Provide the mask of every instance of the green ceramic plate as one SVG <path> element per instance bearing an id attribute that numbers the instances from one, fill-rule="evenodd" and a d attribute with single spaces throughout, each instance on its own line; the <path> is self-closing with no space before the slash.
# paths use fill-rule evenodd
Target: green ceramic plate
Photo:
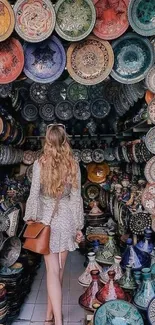
<path id="1" fill-rule="evenodd" d="M 153 0 L 131 0 L 129 4 L 128 11 L 128 17 L 131 27 L 139 34 L 145 36 L 151 36 L 155 35 L 155 1 Z"/>

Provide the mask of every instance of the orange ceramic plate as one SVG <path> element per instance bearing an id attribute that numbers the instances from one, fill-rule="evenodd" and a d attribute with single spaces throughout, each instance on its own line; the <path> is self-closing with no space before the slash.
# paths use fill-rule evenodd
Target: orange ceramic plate
<path id="1" fill-rule="evenodd" d="M 0 42 L 5 40 L 10 36 L 13 31 L 15 23 L 15 19 L 13 10 L 11 6 L 7 0 L 0 0 Z"/>

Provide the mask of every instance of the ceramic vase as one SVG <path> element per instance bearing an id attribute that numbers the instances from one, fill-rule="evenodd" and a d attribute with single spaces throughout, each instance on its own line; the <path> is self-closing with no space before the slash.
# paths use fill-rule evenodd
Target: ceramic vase
<path id="1" fill-rule="evenodd" d="M 123 275 L 122 270 L 120 265 L 121 259 L 121 257 L 119 256 L 115 256 L 114 259 L 114 263 L 109 269 L 104 272 L 103 271 L 100 275 L 101 280 L 104 284 L 108 282 L 109 278 L 108 271 L 113 271 L 111 270 L 115 271 L 115 280 L 119 280 L 122 276 Z"/>
<path id="2" fill-rule="evenodd" d="M 150 229 L 145 229 L 144 234 L 144 240 L 140 241 L 136 246 L 137 247 L 142 251 L 150 254 L 152 252 L 153 248 L 153 243 L 151 242 L 152 230 Z"/>
<path id="3" fill-rule="evenodd" d="M 103 246 L 101 246 L 96 255 L 96 261 L 99 263 L 103 264 L 112 265 L 114 262 L 114 256 L 119 254 L 120 253 L 118 248 L 114 239 L 114 233 L 109 233 L 109 239 L 107 243 Z"/>
<path id="4" fill-rule="evenodd" d="M 149 254 L 140 250 L 136 247 L 132 245 L 132 239 L 130 238 L 128 238 L 126 242 L 127 244 L 126 250 L 125 251 L 122 256 L 121 265 L 121 267 L 125 270 L 127 265 L 129 265 L 131 266 L 133 270 L 140 270 L 145 267 L 150 267 L 151 259 Z"/>
<path id="5" fill-rule="evenodd" d="M 124 290 L 131 291 L 135 290 L 137 286 L 136 282 L 132 274 L 132 267 L 129 265 L 126 266 L 126 271 L 125 273 L 118 282 L 119 282 L 119 284 Z"/>
<path id="6" fill-rule="evenodd" d="M 95 270 L 99 270 L 100 272 L 101 273 L 102 273 L 102 269 L 100 265 L 96 262 L 95 257 L 95 253 L 93 252 L 89 252 L 87 256 L 88 256 L 88 261 L 89 259 L 88 265 L 83 273 L 79 278 L 78 280 L 79 284 L 85 287 L 88 287 L 92 281 L 91 271 Z"/>
<path id="7" fill-rule="evenodd" d="M 142 283 L 140 287 L 134 297 L 134 304 L 139 308 L 143 310 L 147 310 L 148 305 L 151 300 L 155 295 L 153 284 L 151 278 L 151 272 L 150 268 L 146 268 L 142 269 Z"/>
<path id="8" fill-rule="evenodd" d="M 80 306 L 86 309 L 87 310 L 94 312 L 95 308 L 93 307 L 97 301 L 96 298 L 96 293 L 102 288 L 102 284 L 99 279 L 99 273 L 101 273 L 97 270 L 92 270 L 91 273 L 92 281 L 90 285 L 82 295 L 80 296 L 79 301 Z"/>
<path id="9" fill-rule="evenodd" d="M 133 276 L 135 280 L 137 287 L 139 288 L 141 284 L 141 271 L 133 271 Z"/>
<path id="10" fill-rule="evenodd" d="M 104 303 L 107 301 L 112 300 L 119 299 L 126 300 L 127 298 L 127 297 L 124 291 L 119 285 L 118 283 L 114 281 L 115 275 L 115 271 L 111 270 L 112 271 L 108 271 L 109 280 L 104 286 L 104 287 L 97 292 L 96 297 L 99 302 L 103 304 Z"/>

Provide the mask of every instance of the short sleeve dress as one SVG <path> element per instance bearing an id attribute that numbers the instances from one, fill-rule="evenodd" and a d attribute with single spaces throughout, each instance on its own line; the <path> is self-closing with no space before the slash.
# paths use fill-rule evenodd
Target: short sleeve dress
<path id="1" fill-rule="evenodd" d="M 83 201 L 81 195 L 81 179 L 80 168 L 78 168 L 78 189 L 71 188 L 71 186 L 66 186 L 63 194 L 60 199 L 58 204 L 58 208 L 52 219 L 52 214 L 54 210 L 56 202 L 56 199 L 43 195 L 40 185 L 40 166 L 38 161 L 35 161 L 33 167 L 33 172 L 31 188 L 29 197 L 26 204 L 26 208 L 24 220 L 26 221 L 31 220 L 36 221 L 40 221 L 47 225 L 51 226 L 50 246 L 50 250 L 54 253 L 60 253 L 64 251 L 73 251 L 76 249 L 75 238 L 77 230 L 81 230 L 83 228 L 84 224 Z"/>

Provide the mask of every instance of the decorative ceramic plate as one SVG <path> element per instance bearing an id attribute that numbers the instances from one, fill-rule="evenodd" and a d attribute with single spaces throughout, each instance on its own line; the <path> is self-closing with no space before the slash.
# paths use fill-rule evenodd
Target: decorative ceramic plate
<path id="1" fill-rule="evenodd" d="M 71 0 L 58 0 L 55 6 L 56 16 L 56 25 L 55 29 L 59 36 L 66 40 L 71 41 L 78 41 L 83 39 L 87 37 L 91 32 L 94 26 L 96 18 L 96 13 L 95 8 L 92 2 L 93 1 L 85 0 L 75 0 L 74 2 Z"/>
<path id="2" fill-rule="evenodd" d="M 126 35 L 121 37 L 117 40 L 113 42 L 112 46 L 113 48 L 115 59 L 114 66 L 111 75 L 113 78 L 122 83 L 129 84 L 136 83 L 144 79 L 147 73 L 153 64 L 154 62 L 154 55 L 152 45 L 148 39 L 140 36 L 135 33 L 127 33 Z"/>
<path id="3" fill-rule="evenodd" d="M 90 103 L 88 101 L 84 100 L 81 100 L 77 101 L 74 105 L 73 110 L 73 114 L 76 119 L 81 120 L 86 120 L 90 118 L 91 114 L 90 107 Z"/>
<path id="4" fill-rule="evenodd" d="M 102 163 L 104 160 L 104 150 L 99 148 L 97 149 L 95 149 L 92 154 L 92 160 L 97 163 Z"/>
<path id="5" fill-rule="evenodd" d="M 130 218 L 129 219 L 129 225 L 130 231 L 134 234 L 135 234 L 139 235 L 144 234 L 144 230 L 151 226 L 152 221 L 151 218 L 150 214 L 144 213 L 145 212 L 140 212 L 136 214 L 131 214 Z"/>
<path id="6" fill-rule="evenodd" d="M 145 36 L 151 36 L 155 35 L 155 5 L 154 1 L 150 0 L 131 0 L 129 4 L 128 11 L 128 16 L 130 24 L 134 31 L 135 31 L 139 34 Z"/>
<path id="7" fill-rule="evenodd" d="M 0 232 L 6 232 L 9 228 L 10 224 L 10 220 L 8 216 L 6 216 L 2 213 L 0 213 Z"/>
<path id="8" fill-rule="evenodd" d="M 44 105 L 40 105 L 39 110 L 39 114 L 41 118 L 45 121 L 51 121 L 53 120 L 55 116 L 54 113 L 54 105 L 51 103 L 45 103 Z"/>
<path id="9" fill-rule="evenodd" d="M 105 163 L 99 163 L 101 164 L 96 163 L 92 163 L 87 166 L 88 176 L 89 181 L 94 182 L 99 184 L 105 181 L 106 177 L 109 173 L 110 170 L 108 165 Z"/>
<path id="10" fill-rule="evenodd" d="M 41 104 L 46 102 L 47 100 L 47 93 L 48 89 L 47 85 L 43 84 L 35 83 L 35 82 L 31 84 L 30 91 L 30 98 L 37 104 Z"/>
<path id="11" fill-rule="evenodd" d="M 73 153 L 74 159 L 78 162 L 82 161 L 81 160 L 81 151 L 77 149 L 73 149 Z"/>
<path id="12" fill-rule="evenodd" d="M 0 97 L 3 98 L 7 98 L 10 94 L 11 96 L 12 87 L 12 83 L 10 83 L 8 84 L 0 85 Z"/>
<path id="13" fill-rule="evenodd" d="M 67 52 L 67 68 L 69 73 L 74 80 L 82 84 L 91 85 L 99 83 L 105 79 L 110 73 L 112 69 L 114 62 L 114 58 L 113 51 L 109 42 L 104 41 L 99 39 L 94 36 L 90 36 L 82 42 L 73 44 L 70 45 Z"/>
<path id="14" fill-rule="evenodd" d="M 111 104 L 113 104 L 115 95 L 118 94 L 118 91 L 120 87 L 120 85 L 117 81 L 113 80 L 109 80 L 109 81 L 105 83 L 104 92 L 104 96 L 107 101 Z"/>
<path id="15" fill-rule="evenodd" d="M 148 184 L 145 188 L 142 194 L 142 204 L 145 210 L 149 213 L 153 215 L 155 215 L 155 185 L 154 183 L 152 184 Z"/>
<path id="16" fill-rule="evenodd" d="M 148 307 L 147 312 L 149 323 L 150 325 L 154 325 L 155 323 L 155 297 L 153 297 L 149 303 Z"/>
<path id="17" fill-rule="evenodd" d="M 90 86 L 88 89 L 89 98 L 92 100 L 102 98 L 103 100 L 104 93 L 104 89 L 106 82 L 103 82 L 99 83 L 100 84 Z"/>
<path id="18" fill-rule="evenodd" d="M 60 41 L 57 37 L 53 36 L 40 43 L 36 44 L 25 43 L 24 47 L 25 59 L 24 72 L 26 76 L 33 80 L 37 82 L 44 83 L 49 83 L 54 81 L 60 77 L 65 68 L 66 60 L 66 56 L 65 51 Z"/>
<path id="19" fill-rule="evenodd" d="M 115 159 L 114 153 L 114 149 L 112 148 L 106 148 L 104 151 L 104 157 L 106 161 L 111 162 L 109 161 L 114 161 Z"/>
<path id="20" fill-rule="evenodd" d="M 61 120 L 66 120 L 66 121 L 71 119 L 73 116 L 73 106 L 71 102 L 66 100 L 64 100 L 57 104 L 57 106 L 55 108 L 55 115 Z"/>
<path id="21" fill-rule="evenodd" d="M 30 42 L 34 43 L 43 41 L 51 35 L 54 29 L 56 20 L 55 13 L 53 6 L 50 0 L 17 0 L 17 1 L 14 6 L 15 17 L 16 19 L 15 29 L 19 36 L 28 42 Z"/>
<path id="22" fill-rule="evenodd" d="M 109 115 L 111 107 L 109 103 L 105 100 L 100 98 L 101 99 L 97 99 L 93 101 L 92 100 L 91 107 L 91 112 L 93 117 L 100 119 L 102 119 Z"/>
<path id="23" fill-rule="evenodd" d="M 0 84 L 5 84 L 9 83 L 13 81 L 21 74 L 24 64 L 24 56 L 23 49 L 20 43 L 17 39 L 13 38 L 9 38 L 9 39 L 5 41 L 0 43 Z"/>
<path id="24" fill-rule="evenodd" d="M 82 163 L 88 164 L 92 162 L 92 150 L 90 149 L 84 149 L 83 151 L 82 149 L 81 156 L 81 160 L 84 162 Z"/>
<path id="25" fill-rule="evenodd" d="M 94 317 L 94 325 L 144 325 L 144 323 L 142 317 L 139 312 L 137 308 L 131 304 L 123 300 L 119 300 L 117 299 L 115 300 L 106 302 L 105 304 L 100 306 L 97 310 Z"/>
<path id="26" fill-rule="evenodd" d="M 147 162 L 145 166 L 144 173 L 146 179 L 150 184 L 155 183 L 155 156 L 153 157 Z"/>
<path id="27" fill-rule="evenodd" d="M 15 20 L 14 13 L 11 6 L 7 0 L 0 0 L 0 42 L 6 40 L 12 33 L 14 28 L 15 22 Z"/>
<path id="28" fill-rule="evenodd" d="M 148 105 L 147 110 L 148 116 L 152 123 L 155 124 L 155 97 Z"/>
<path id="29" fill-rule="evenodd" d="M 106 0 L 99 0 L 95 6 L 96 10 L 96 15 L 97 17 L 94 29 L 93 28 L 93 32 L 98 38 L 106 40 L 110 40 L 115 39 L 122 35 L 127 29 L 129 25 L 127 14 L 127 6 L 125 2 L 123 1 L 119 1 L 119 6 L 118 3 L 114 3 Z"/>
<path id="30" fill-rule="evenodd" d="M 100 188 L 99 184 L 91 183 L 87 183 L 86 185 L 85 183 L 84 190 L 84 195 L 89 199 L 93 200 L 97 200 L 99 197 L 100 192 L 101 188 Z"/>
<path id="31" fill-rule="evenodd" d="M 88 87 L 86 86 L 73 81 L 73 82 L 70 83 L 67 89 L 67 98 L 72 101 L 75 102 L 79 100 L 88 100 Z"/>
<path id="32" fill-rule="evenodd" d="M 3 247 L 2 247 L 0 260 L 1 266 L 9 267 L 15 263 L 19 257 L 21 252 L 21 242 L 19 238 L 17 237 L 9 237 L 11 238 L 7 238 L 3 243 Z"/>
<path id="33" fill-rule="evenodd" d="M 155 127 L 151 128 L 147 133 L 145 139 L 145 143 L 147 148 L 151 153 L 155 154 Z"/>
<path id="34" fill-rule="evenodd" d="M 153 93 L 155 94 L 155 64 L 148 72 L 145 80 L 147 88 Z"/>
<path id="35" fill-rule="evenodd" d="M 25 120 L 30 122 L 31 120 L 31 122 L 36 120 L 38 116 L 38 110 L 36 106 L 32 103 L 27 103 L 29 104 L 24 105 L 21 111 L 21 114 L 22 116 Z"/>
<path id="36" fill-rule="evenodd" d="M 57 104 L 63 100 L 66 100 L 67 94 L 67 87 L 65 83 L 63 82 L 56 82 L 52 84 L 51 84 L 48 89 L 48 97 L 51 102 L 55 104 Z"/>

